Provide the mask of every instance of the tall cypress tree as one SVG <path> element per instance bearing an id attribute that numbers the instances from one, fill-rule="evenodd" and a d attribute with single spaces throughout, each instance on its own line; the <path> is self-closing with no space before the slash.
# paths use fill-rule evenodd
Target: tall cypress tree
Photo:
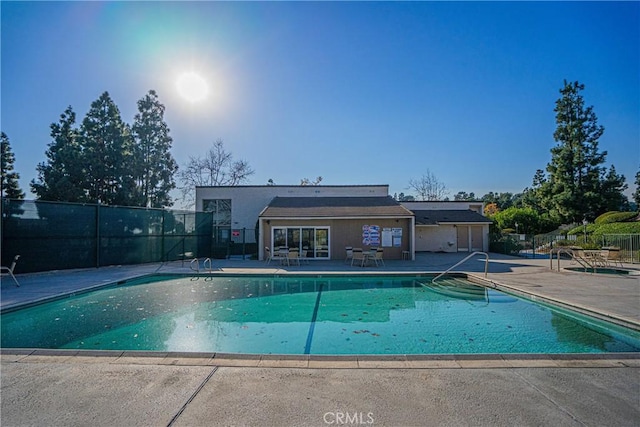
<path id="1" fill-rule="evenodd" d="M 164 120 L 165 106 L 161 104 L 155 91 L 151 90 L 143 98 L 138 101 L 138 112 L 135 116 L 132 128 L 132 134 L 135 142 L 134 147 L 134 156 L 136 188 L 136 198 L 140 206 L 161 208 L 173 205 L 169 192 L 176 187 L 174 175 L 178 168 L 177 164 L 170 152 L 172 139 L 169 135 L 169 129 Z"/>
<path id="2" fill-rule="evenodd" d="M 0 145 L 1 149 L 0 160 L 0 193 L 2 197 L 13 199 L 24 199 L 25 195 L 19 186 L 19 175 L 14 169 L 15 156 L 11 149 L 9 138 L 4 132 L 0 132 Z"/>
<path id="3" fill-rule="evenodd" d="M 599 125 L 592 106 L 586 107 L 581 92 L 585 86 L 577 82 L 569 83 L 565 81 L 555 108 L 557 128 L 553 135 L 557 145 L 551 149 L 552 158 L 546 169 L 548 176 L 539 189 L 538 193 L 544 200 L 541 204 L 549 209 L 552 216 L 563 222 L 578 222 L 585 218 L 592 220 L 604 211 L 605 207 L 611 205 L 611 199 L 619 196 L 624 188 L 624 177 L 615 174 L 615 168 L 607 185 L 606 171 L 603 166 L 608 152 L 598 150 L 599 138 L 604 134 L 604 127 Z M 606 185 L 610 186 L 604 194 Z"/>
<path id="4" fill-rule="evenodd" d="M 89 201 L 96 203 L 115 205 L 135 205 L 135 182 L 133 176 L 133 144 L 129 128 L 121 119 L 120 111 L 106 91 L 97 100 L 92 103 L 89 111 L 83 121 L 80 131 L 80 137 L 85 162 L 88 194 Z"/>
<path id="5" fill-rule="evenodd" d="M 75 125 L 76 115 L 70 105 L 61 115 L 58 123 L 52 123 L 50 135 L 52 139 L 45 154 L 47 158 L 46 163 L 37 164 L 38 179 L 31 182 L 32 191 L 42 200 L 74 202 L 89 202 L 85 188 L 84 162 L 82 156 L 82 150 L 78 140 L 78 130 Z"/>

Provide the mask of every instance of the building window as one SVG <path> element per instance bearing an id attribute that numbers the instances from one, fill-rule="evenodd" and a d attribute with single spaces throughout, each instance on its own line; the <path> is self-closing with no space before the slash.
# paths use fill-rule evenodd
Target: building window
<path id="1" fill-rule="evenodd" d="M 329 227 L 274 227 L 272 239 L 273 245 L 272 251 L 282 246 L 291 249 L 298 249 L 304 258 L 330 259 L 329 246 Z"/>
<path id="2" fill-rule="evenodd" d="M 231 203 L 231 199 L 203 199 L 203 211 L 213 213 L 213 225 L 218 226 L 230 226 L 232 218 Z"/>

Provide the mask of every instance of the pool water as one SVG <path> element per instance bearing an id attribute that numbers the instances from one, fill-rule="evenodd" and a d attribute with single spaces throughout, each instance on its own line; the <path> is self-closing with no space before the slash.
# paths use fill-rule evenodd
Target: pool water
<path id="1" fill-rule="evenodd" d="M 212 352 L 266 354 L 424 354 L 640 352 L 640 333 L 562 309 L 539 304 L 494 290 L 474 285 L 465 280 L 448 278 L 433 284 L 430 277 L 383 276 L 297 277 L 240 276 L 226 277 L 161 277 L 143 279 L 2 314 L 1 343 L 3 348 L 35 348 Z"/>

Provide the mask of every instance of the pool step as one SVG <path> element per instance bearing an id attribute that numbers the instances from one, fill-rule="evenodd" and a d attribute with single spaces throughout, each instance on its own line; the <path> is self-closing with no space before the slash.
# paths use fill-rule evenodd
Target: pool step
<path id="1" fill-rule="evenodd" d="M 485 299 L 486 295 L 486 289 L 480 286 L 469 284 L 468 282 L 453 278 L 442 278 L 437 283 L 427 282 L 420 282 L 425 288 L 442 295 L 459 299 L 473 299 L 471 300 Z"/>
<path id="2" fill-rule="evenodd" d="M 430 282 L 420 282 L 422 286 L 432 291 L 441 295 L 457 299 L 472 300 L 489 300 L 488 292 L 487 288 L 472 284 L 465 280 L 453 278 L 441 278 L 436 283 Z M 491 296 L 491 303 L 504 303 L 517 301 L 516 299 L 508 295 L 499 294 Z"/>

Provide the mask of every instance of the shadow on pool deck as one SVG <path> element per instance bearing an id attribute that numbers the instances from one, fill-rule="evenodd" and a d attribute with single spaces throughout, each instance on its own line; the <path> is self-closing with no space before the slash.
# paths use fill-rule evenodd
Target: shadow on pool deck
<path id="1" fill-rule="evenodd" d="M 453 425 L 503 426 L 512 425 L 572 425 L 633 426 L 640 420 L 640 358 L 636 355 L 489 355 L 467 356 L 439 355 L 427 357 L 316 357 L 246 356 L 211 354 L 39 351 L 2 350 L 0 422 L 4 425 L 189 426 L 245 425 L 312 426 L 371 423 L 394 426 Z M 640 282 L 637 276 L 617 277 L 549 270 L 549 260 L 532 260 L 491 254 L 488 279 L 519 291 L 539 295 L 639 324 Z M 2 308 L 152 273 L 159 267 L 155 264 L 19 275 L 20 289 L 3 280 L 1 294 Z M 353 268 L 341 262 L 319 262 L 297 267 L 282 267 L 249 260 L 224 260 L 213 264 L 217 273 L 360 272 L 442 272 L 467 254 L 419 254 L 416 261 L 386 261 L 386 268 Z M 473 259 L 462 265 L 459 270 L 483 276 L 484 262 Z M 161 267 L 160 273 L 189 273 L 188 265 L 177 262 Z"/>

